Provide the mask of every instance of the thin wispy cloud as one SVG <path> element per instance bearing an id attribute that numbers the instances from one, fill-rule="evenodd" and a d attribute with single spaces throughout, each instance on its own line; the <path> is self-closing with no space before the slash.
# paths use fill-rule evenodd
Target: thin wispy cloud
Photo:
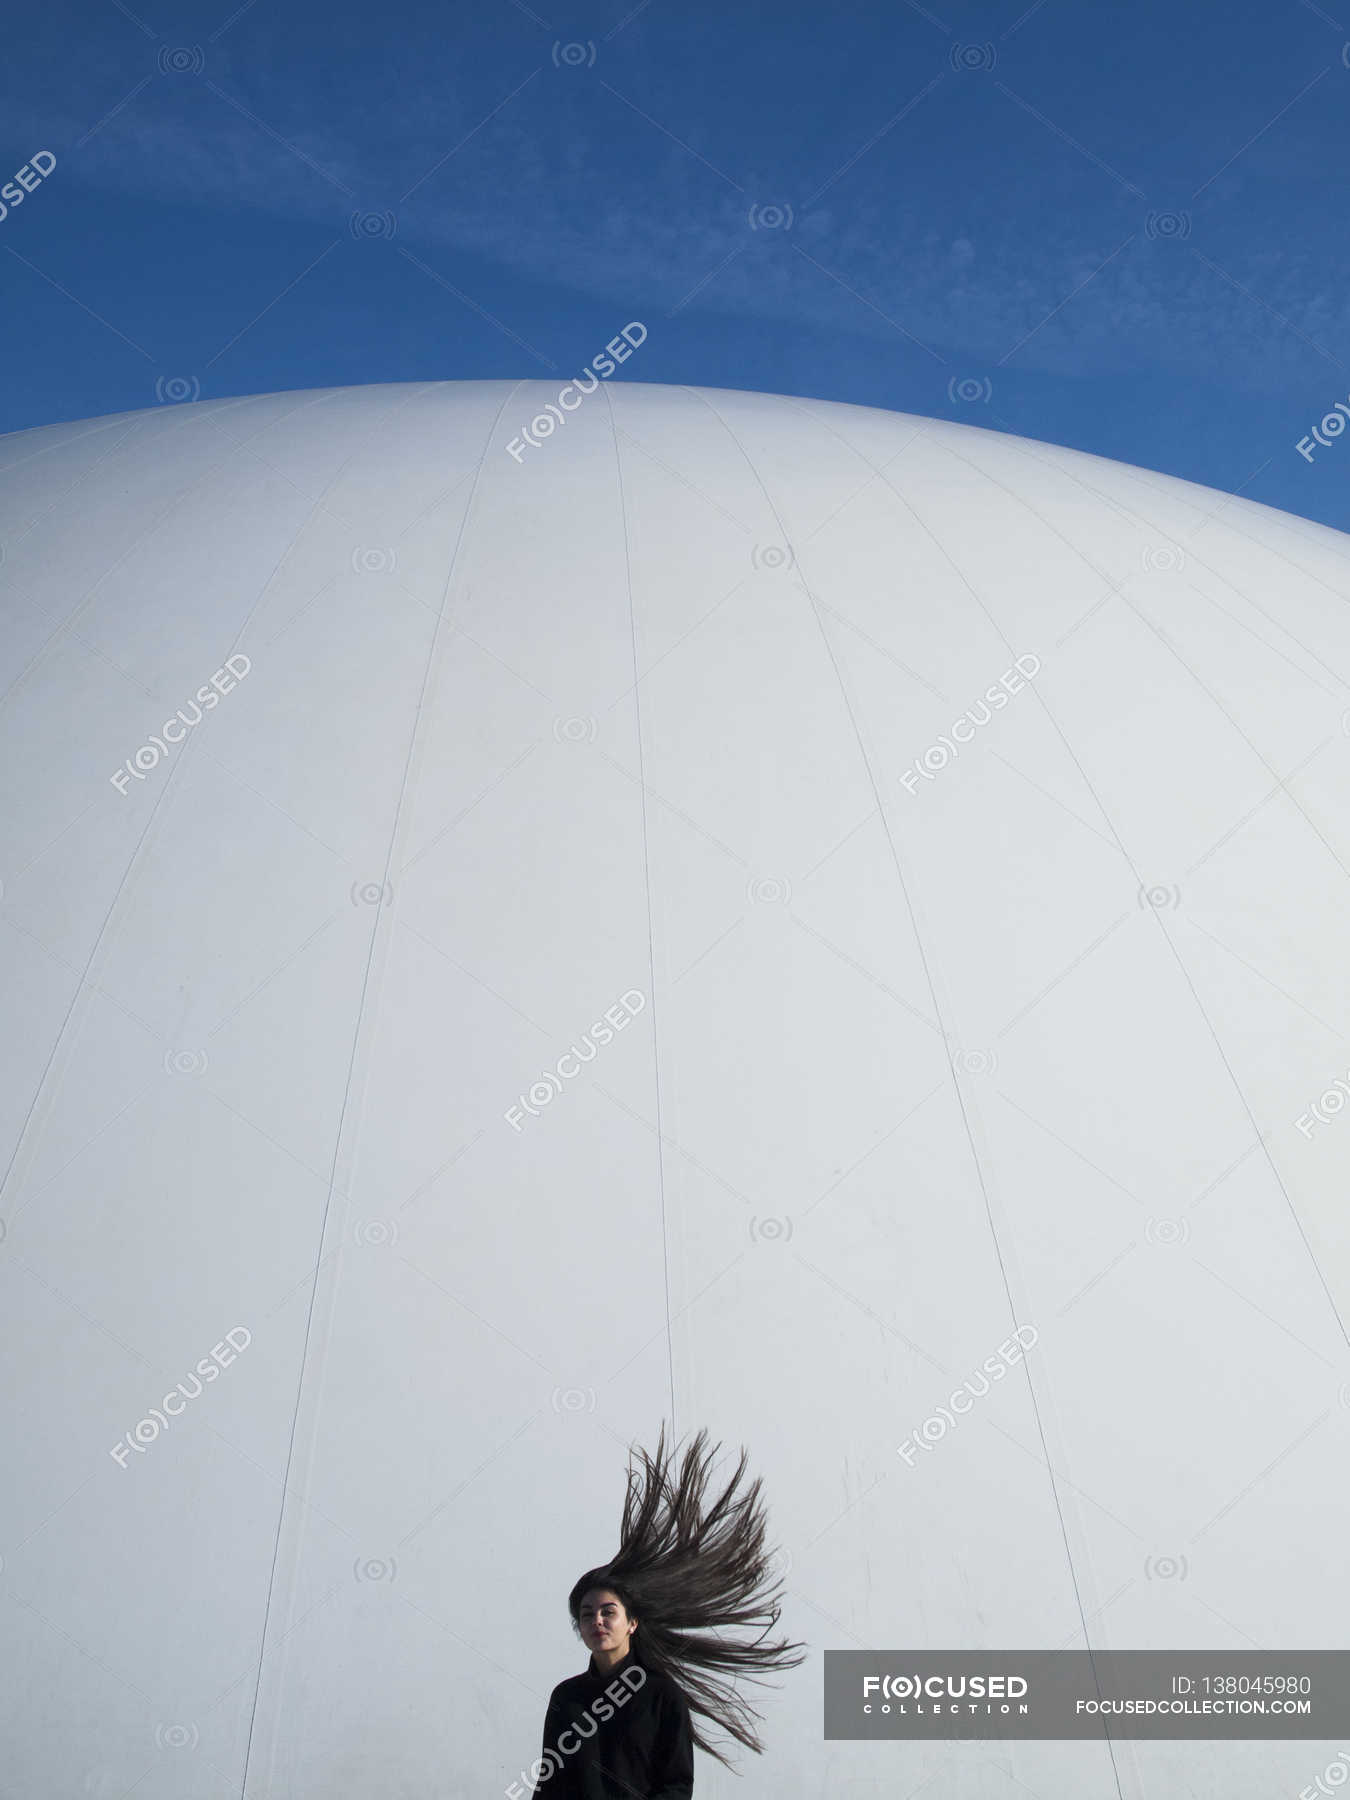
<path id="1" fill-rule="evenodd" d="M 944 357 L 1067 373 L 1127 367 L 1141 358 L 1264 389 L 1322 362 L 1335 377 L 1350 320 L 1350 293 L 1311 284 L 1273 245 L 1233 257 L 1206 240 L 1200 210 L 1153 207 L 1052 139 L 1033 153 L 1055 176 L 1048 205 L 1029 192 L 958 198 L 938 168 L 897 215 L 893 165 L 912 147 L 878 145 L 812 207 L 760 170 L 737 170 L 738 193 L 678 147 L 625 121 L 642 157 L 637 166 L 617 167 L 608 140 L 615 104 L 604 94 L 591 105 L 611 117 L 573 119 L 557 155 L 544 99 L 522 95 L 429 177 L 422 178 L 472 126 L 466 104 L 383 113 L 380 132 L 361 137 L 289 106 L 281 127 L 200 80 L 142 92 L 93 132 L 80 117 L 17 106 L 7 116 L 12 138 L 60 145 L 66 177 L 92 188 L 179 206 L 244 208 L 347 234 L 354 214 L 393 214 L 401 239 L 485 259 L 523 278 L 668 313 L 697 285 L 696 307 L 709 312 L 787 320 L 885 342 L 900 327 Z M 1015 146 L 1028 129 L 1014 111 L 1006 127 Z M 782 214 L 763 226 L 754 212 Z"/>
<path id="2" fill-rule="evenodd" d="M 635 379 L 746 385 L 932 413 L 976 376 L 1000 398 L 980 420 L 1237 488 L 1266 468 L 1259 496 L 1331 506 L 1331 474 L 1296 457 L 1292 446 L 1350 385 L 1350 284 L 1338 220 L 1350 122 L 1350 49 L 1329 10 L 1262 0 L 1238 16 L 1215 0 L 1187 10 L 1141 0 L 1126 37 L 1096 8 L 974 0 L 880 12 L 865 4 L 820 15 L 765 6 L 730 15 L 701 0 L 661 0 L 563 19 L 534 4 L 403 9 L 390 21 L 352 5 L 210 7 L 165 21 L 126 0 L 70 0 L 70 13 L 33 15 L 0 71 L 0 136 L 15 167 L 40 146 L 58 156 L 58 174 L 2 225 L 0 256 L 15 334 L 52 333 L 50 365 L 70 373 L 44 398 L 41 354 L 23 363 L 8 394 L 13 424 L 147 404 L 162 391 L 240 392 L 361 380 L 527 375 L 587 353 L 629 317 L 653 328 Z"/>

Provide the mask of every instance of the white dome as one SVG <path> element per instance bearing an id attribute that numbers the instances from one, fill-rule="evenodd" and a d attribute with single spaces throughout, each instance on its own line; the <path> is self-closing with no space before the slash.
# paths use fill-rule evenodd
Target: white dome
<path id="1" fill-rule="evenodd" d="M 7 1790 L 150 1800 L 405 1800 L 501 1793 L 538 1755 L 547 1691 L 586 1662 L 565 1613 L 572 1580 L 614 1552 L 629 1444 L 704 1426 L 762 1477 L 802 1668 L 757 1691 L 767 1749 L 731 1776 L 700 1754 L 696 1796 L 887 1800 L 895 1794 L 1262 1799 L 1317 1779 L 1326 1742 L 822 1742 L 823 1649 L 1339 1648 L 1350 1606 L 1343 1520 L 1350 1470 L 1348 1120 L 1350 538 L 1235 497 L 1050 445 L 868 408 L 720 390 L 603 383 L 542 442 L 521 435 L 558 391 L 549 383 L 457 382 L 282 393 L 18 432 L 0 442 L 5 672 L 3 1309 L 9 1462 L 0 1531 Z M 1027 1352 L 951 1425 L 938 1412 L 1018 1331 Z"/>

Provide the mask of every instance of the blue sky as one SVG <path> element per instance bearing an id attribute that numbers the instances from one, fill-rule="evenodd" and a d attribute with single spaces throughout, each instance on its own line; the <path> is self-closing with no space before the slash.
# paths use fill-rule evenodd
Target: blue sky
<path id="1" fill-rule="evenodd" d="M 135 0 L 62 0 L 12 15 L 0 68 L 0 177 L 47 150 L 57 165 L 0 223 L 0 304 L 6 351 L 0 431 L 199 398 L 353 383 L 572 375 L 630 319 L 649 329 L 622 378 L 770 390 L 957 419 L 1125 459 L 1350 530 L 1350 434 L 1303 457 L 1295 447 L 1350 391 L 1350 0 L 933 1 L 838 5 L 688 0 L 474 0 L 474 5 Z"/>

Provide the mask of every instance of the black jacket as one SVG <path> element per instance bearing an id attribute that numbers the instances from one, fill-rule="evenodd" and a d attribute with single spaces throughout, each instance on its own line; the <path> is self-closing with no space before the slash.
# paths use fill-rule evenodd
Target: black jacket
<path id="1" fill-rule="evenodd" d="M 668 1676 L 643 1666 L 630 1650 L 611 1670 L 597 1674 L 593 1656 L 586 1672 L 560 1682 L 553 1690 L 547 1707 L 541 1756 L 546 1768 L 534 1791 L 535 1800 L 690 1800 L 693 1786 L 693 1746 L 688 1703 L 677 1684 Z"/>

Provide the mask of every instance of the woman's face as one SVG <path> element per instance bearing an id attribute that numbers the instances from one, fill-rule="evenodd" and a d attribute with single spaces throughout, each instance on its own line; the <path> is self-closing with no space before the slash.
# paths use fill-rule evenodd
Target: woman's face
<path id="1" fill-rule="evenodd" d="M 579 1607 L 579 1624 L 583 1641 L 592 1649 L 622 1655 L 626 1652 L 637 1621 L 631 1618 L 616 1594 L 604 1587 L 586 1590 Z"/>

